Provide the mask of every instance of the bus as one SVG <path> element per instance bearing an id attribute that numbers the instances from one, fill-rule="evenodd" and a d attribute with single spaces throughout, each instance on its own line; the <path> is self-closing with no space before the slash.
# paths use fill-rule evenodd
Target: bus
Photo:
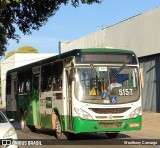
<path id="1" fill-rule="evenodd" d="M 74 49 L 70 51 L 45 59 L 20 67 L 8 71 L 6 77 L 6 113 L 9 118 L 13 118 L 20 123 L 21 129 L 24 132 L 32 131 L 33 133 L 37 129 L 46 128 L 55 131 L 57 139 L 67 139 L 71 135 L 81 133 L 101 133 L 101 132 L 106 134 L 108 138 L 116 138 L 119 132 L 123 131 L 140 130 L 142 125 L 141 89 L 140 70 L 138 60 L 134 52 L 130 50 L 117 49 L 111 48 L 88 48 L 84 49 Z M 116 82 L 112 83 L 113 77 Z M 119 84 L 115 86 L 114 84 Z"/>

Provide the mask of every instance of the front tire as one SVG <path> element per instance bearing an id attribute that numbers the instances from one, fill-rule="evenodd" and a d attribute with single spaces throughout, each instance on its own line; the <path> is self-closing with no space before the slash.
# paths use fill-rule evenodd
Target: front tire
<path id="1" fill-rule="evenodd" d="M 57 139 L 68 139 L 67 133 L 64 133 L 62 130 L 61 123 L 60 125 L 60 120 L 58 116 L 56 116 L 56 125 L 55 130 Z"/>
<path id="2" fill-rule="evenodd" d="M 106 133 L 106 134 L 109 139 L 116 138 L 118 136 L 118 132 L 116 133 Z"/>

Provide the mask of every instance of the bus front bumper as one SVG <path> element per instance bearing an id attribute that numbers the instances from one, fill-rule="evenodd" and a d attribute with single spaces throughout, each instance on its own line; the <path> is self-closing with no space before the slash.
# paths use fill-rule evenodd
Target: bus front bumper
<path id="1" fill-rule="evenodd" d="M 90 120 L 85 120 L 79 117 L 74 117 L 73 120 L 73 132 L 75 133 L 92 132 L 116 132 L 125 131 L 136 130 L 140 130 L 142 125 L 142 115 L 140 115 L 135 118 L 131 119 L 120 120 L 106 121 Z"/>

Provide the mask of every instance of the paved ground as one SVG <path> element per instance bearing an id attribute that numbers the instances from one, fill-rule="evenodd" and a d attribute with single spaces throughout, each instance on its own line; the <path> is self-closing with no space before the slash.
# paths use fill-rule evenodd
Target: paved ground
<path id="1" fill-rule="evenodd" d="M 144 129 L 151 130 L 152 132 L 156 131 L 154 132 L 159 132 L 160 134 L 160 113 L 148 112 L 143 112 L 142 117 L 142 130 L 146 130 Z"/>

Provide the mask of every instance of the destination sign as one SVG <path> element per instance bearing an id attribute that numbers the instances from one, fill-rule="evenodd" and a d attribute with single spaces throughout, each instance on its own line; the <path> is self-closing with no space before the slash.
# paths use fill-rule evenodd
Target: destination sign
<path id="1" fill-rule="evenodd" d="M 97 53 L 82 53 L 76 57 L 76 62 L 79 63 L 120 63 L 133 64 L 137 64 L 137 62 L 136 58 L 134 54 L 126 53 L 108 53 L 108 52 L 106 53 L 102 52 L 104 53 L 99 53 L 95 52 Z"/>

